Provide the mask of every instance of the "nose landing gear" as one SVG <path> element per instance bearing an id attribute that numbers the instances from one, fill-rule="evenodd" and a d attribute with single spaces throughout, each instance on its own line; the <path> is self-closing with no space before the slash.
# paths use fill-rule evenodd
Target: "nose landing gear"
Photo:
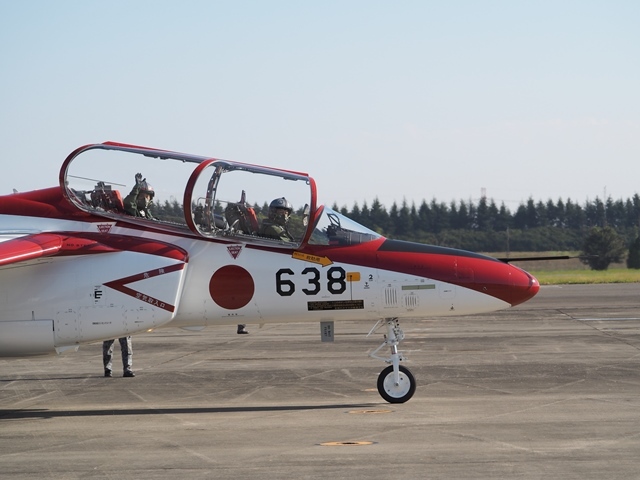
<path id="1" fill-rule="evenodd" d="M 384 338 L 384 342 L 379 347 L 369 354 L 373 358 L 379 359 L 391 364 L 387 368 L 383 369 L 378 378 L 377 385 L 378 391 L 384 400 L 390 403 L 403 403 L 409 400 L 415 392 L 416 386 L 415 378 L 408 368 L 400 365 L 400 361 L 404 359 L 402 355 L 398 350 L 398 345 L 404 338 L 404 333 L 400 327 L 398 318 L 389 318 L 378 321 L 369 334 L 369 335 L 379 328 L 380 324 L 386 324 L 387 333 Z M 390 346 L 391 354 L 388 358 L 378 356 L 377 353 L 386 346 Z"/>

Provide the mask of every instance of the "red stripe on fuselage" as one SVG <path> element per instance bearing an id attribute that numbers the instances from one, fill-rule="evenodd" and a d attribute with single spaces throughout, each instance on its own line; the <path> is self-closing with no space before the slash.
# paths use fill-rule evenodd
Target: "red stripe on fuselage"
<path id="1" fill-rule="evenodd" d="M 106 286 L 122 293 L 130 296 L 150 305 L 171 312 L 175 312 L 175 306 L 164 302 L 156 298 L 138 291 L 126 286 L 128 284 L 158 276 L 181 270 L 184 268 L 185 264 L 181 263 L 144 272 L 108 282 L 104 284 Z"/>
<path id="2" fill-rule="evenodd" d="M 333 261 L 366 266 L 449 283 L 495 297 L 512 305 L 517 305 L 533 297 L 539 291 L 539 285 L 536 279 L 523 270 L 490 257 L 467 251 L 381 238 L 380 240 L 344 247 L 336 246 L 312 248 L 313 255 L 327 256 Z"/>

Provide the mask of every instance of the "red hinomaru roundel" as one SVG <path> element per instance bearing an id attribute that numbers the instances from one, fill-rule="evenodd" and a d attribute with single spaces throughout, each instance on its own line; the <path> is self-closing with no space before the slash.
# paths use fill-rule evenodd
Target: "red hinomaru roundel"
<path id="1" fill-rule="evenodd" d="M 251 300 L 254 294 L 255 288 L 254 281 L 251 275 L 248 271 L 241 267 L 233 265 L 227 265 L 217 270 L 212 276 L 209 283 L 209 290 L 211 297 L 220 307 L 232 310 L 238 309 L 247 305 Z"/>

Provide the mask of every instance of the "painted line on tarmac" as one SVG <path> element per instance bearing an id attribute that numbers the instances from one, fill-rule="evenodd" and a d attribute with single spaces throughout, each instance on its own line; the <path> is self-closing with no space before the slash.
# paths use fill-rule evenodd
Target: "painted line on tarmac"
<path id="1" fill-rule="evenodd" d="M 598 317 L 594 318 L 578 318 L 575 320 L 588 322 L 591 321 L 636 321 L 640 320 L 640 317 Z"/>

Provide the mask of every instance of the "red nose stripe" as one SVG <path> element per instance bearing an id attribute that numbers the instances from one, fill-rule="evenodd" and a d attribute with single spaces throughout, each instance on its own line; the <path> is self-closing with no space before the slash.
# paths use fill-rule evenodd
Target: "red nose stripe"
<path id="1" fill-rule="evenodd" d="M 453 284 L 492 296 L 512 305 L 520 304 L 535 296 L 539 289 L 539 284 L 535 278 L 523 270 L 490 257 L 466 251 L 397 241 L 388 240 L 383 243 L 378 251 L 378 267 L 404 273 L 433 279 Z"/>

